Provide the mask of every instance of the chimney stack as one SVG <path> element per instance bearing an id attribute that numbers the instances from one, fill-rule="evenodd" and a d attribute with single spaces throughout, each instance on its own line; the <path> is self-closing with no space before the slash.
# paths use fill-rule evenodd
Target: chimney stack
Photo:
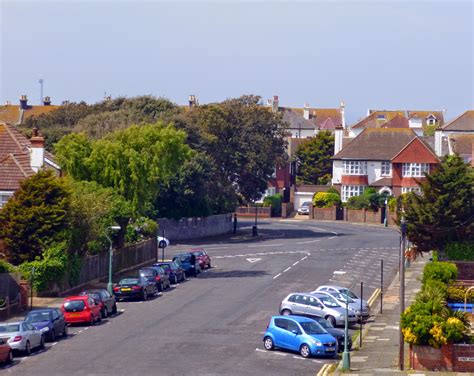
<path id="1" fill-rule="evenodd" d="M 438 126 L 435 131 L 435 152 L 438 157 L 441 157 L 442 155 L 442 130 L 440 126 Z"/>
<path id="2" fill-rule="evenodd" d="M 335 132 L 335 137 L 334 152 L 334 156 L 342 150 L 343 142 L 343 136 L 344 130 L 342 126 L 343 125 L 336 125 Z"/>
<path id="3" fill-rule="evenodd" d="M 43 167 L 44 161 L 44 137 L 39 133 L 38 128 L 34 127 L 32 135 L 30 142 L 31 142 L 30 157 L 30 165 L 33 171 L 37 172 Z"/>
<path id="4" fill-rule="evenodd" d="M 274 95 L 273 97 L 272 104 L 272 111 L 273 113 L 277 113 L 278 112 L 279 104 L 279 99 L 278 95 Z"/>
<path id="5" fill-rule="evenodd" d="M 190 108 L 195 107 L 197 104 L 196 96 L 194 95 L 189 95 L 188 99 L 189 107 Z"/>
<path id="6" fill-rule="evenodd" d="M 309 120 L 310 118 L 310 108 L 308 103 L 305 103 L 303 109 L 303 115 L 306 120 Z"/>
<path id="7" fill-rule="evenodd" d="M 342 124 L 342 128 L 345 129 L 346 129 L 345 112 L 345 105 L 344 101 L 341 101 L 340 106 L 340 111 Z"/>
<path id="8" fill-rule="evenodd" d="M 46 106 L 50 106 L 51 104 L 51 100 L 49 96 L 46 96 L 43 101 L 43 105 Z"/>
<path id="9" fill-rule="evenodd" d="M 22 110 L 26 110 L 28 107 L 27 101 L 28 103 L 27 95 L 21 95 L 20 100 L 20 109 Z"/>

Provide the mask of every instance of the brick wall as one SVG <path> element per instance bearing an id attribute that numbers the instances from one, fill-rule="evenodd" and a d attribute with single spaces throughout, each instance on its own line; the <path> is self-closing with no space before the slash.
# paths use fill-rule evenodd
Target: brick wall
<path id="1" fill-rule="evenodd" d="M 474 372 L 474 344 L 449 344 L 437 349 L 429 346 L 424 346 L 410 345 L 410 364 L 412 369 L 419 370 L 438 371 L 461 372 Z"/>
<path id="2" fill-rule="evenodd" d="M 365 214 L 365 218 L 367 223 L 373 223 L 378 224 L 382 223 L 381 220 L 381 211 L 375 211 L 367 210 Z"/>
<path id="3" fill-rule="evenodd" d="M 330 208 L 313 208 L 314 218 L 314 219 L 319 220 L 336 220 L 336 209 L 337 208 L 334 207 Z"/>
<path id="4" fill-rule="evenodd" d="M 359 210 L 347 209 L 346 211 L 345 209 L 346 216 L 345 214 L 345 219 L 350 222 L 365 222 L 365 210 Z"/>
<path id="5" fill-rule="evenodd" d="M 238 217 L 255 217 L 256 208 L 254 207 L 237 207 L 235 211 Z M 271 207 L 258 207 L 257 212 L 257 214 L 258 218 L 270 218 L 271 216 Z"/>
<path id="6" fill-rule="evenodd" d="M 472 261 L 449 261 L 457 265 L 458 271 L 458 280 L 474 280 L 474 262 Z"/>

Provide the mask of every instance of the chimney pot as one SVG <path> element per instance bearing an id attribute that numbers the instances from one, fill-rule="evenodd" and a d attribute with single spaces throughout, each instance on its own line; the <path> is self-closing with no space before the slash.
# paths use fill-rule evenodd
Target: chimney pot
<path id="1" fill-rule="evenodd" d="M 272 111 L 273 113 L 277 113 L 279 108 L 279 99 L 278 95 L 274 95 L 273 97 L 272 104 Z"/>
<path id="2" fill-rule="evenodd" d="M 22 110 L 26 110 L 28 107 L 27 101 L 28 103 L 27 95 L 21 95 L 20 100 L 20 109 Z"/>
<path id="3" fill-rule="evenodd" d="M 309 120 L 310 118 L 310 108 L 308 103 L 305 103 L 303 109 L 303 115 L 306 120 Z"/>
<path id="4" fill-rule="evenodd" d="M 195 107 L 197 103 L 196 96 L 194 95 L 189 95 L 188 99 L 189 107 L 190 108 L 194 107 L 194 105 Z"/>
<path id="5" fill-rule="evenodd" d="M 49 96 L 46 96 L 43 101 L 43 105 L 46 106 L 52 105 L 51 104 L 51 100 Z"/>

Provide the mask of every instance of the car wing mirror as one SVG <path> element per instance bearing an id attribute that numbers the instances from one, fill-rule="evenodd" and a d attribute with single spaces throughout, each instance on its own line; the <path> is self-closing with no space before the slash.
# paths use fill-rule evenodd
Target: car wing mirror
<path id="1" fill-rule="evenodd" d="M 290 331 L 294 334 L 297 335 L 299 334 L 298 331 L 294 329 L 295 330 Z"/>

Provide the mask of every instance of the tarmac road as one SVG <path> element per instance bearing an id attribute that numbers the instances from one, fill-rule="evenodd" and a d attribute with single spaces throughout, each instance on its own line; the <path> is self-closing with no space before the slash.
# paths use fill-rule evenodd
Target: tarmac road
<path id="1" fill-rule="evenodd" d="M 290 292 L 314 290 L 318 285 L 334 282 L 348 286 L 354 281 L 364 281 L 364 297 L 368 297 L 380 284 L 380 259 L 384 260 L 384 278 L 387 286 L 397 271 L 399 235 L 390 229 L 308 221 L 259 221 L 259 238 L 249 238 L 251 223 L 241 222 L 238 235 L 189 244 L 174 245 L 166 249 L 166 259 L 194 245 L 203 246 L 211 256 L 213 268 L 148 302 L 119 302 L 120 314 L 92 327 L 73 327 L 69 338 L 59 341 L 53 347 L 50 343 L 45 351 L 28 358 L 16 358 L 13 366 L 0 368 L 0 373 L 20 375 L 300 375 L 315 375 L 324 364 L 336 360 L 322 358 L 304 359 L 295 353 L 280 351 L 267 352 L 262 347 L 262 337 L 271 315 L 277 314 L 280 301 Z M 342 275 L 333 275 L 336 270 L 347 272 Z"/>

